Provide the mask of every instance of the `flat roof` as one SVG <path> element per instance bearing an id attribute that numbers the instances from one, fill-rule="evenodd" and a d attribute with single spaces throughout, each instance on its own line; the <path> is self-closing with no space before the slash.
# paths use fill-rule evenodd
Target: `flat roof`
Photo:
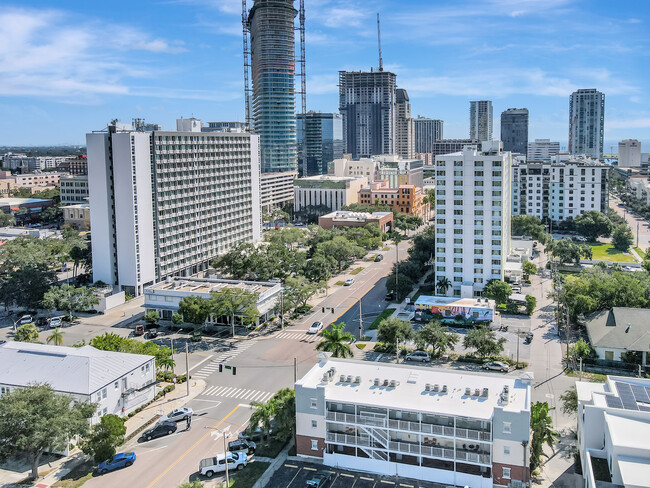
<path id="1" fill-rule="evenodd" d="M 176 291 L 190 293 L 206 293 L 217 292 L 226 288 L 236 288 L 259 294 L 272 289 L 274 287 L 280 287 L 280 283 L 230 280 L 206 278 L 189 278 L 169 278 L 166 280 L 147 287 L 145 290 Z"/>
<path id="2" fill-rule="evenodd" d="M 414 411 L 429 412 L 455 416 L 459 415 L 486 420 L 492 418 L 495 407 L 510 412 L 530 411 L 530 381 L 512 376 L 474 373 L 437 368 L 420 367 L 392 364 L 329 358 L 318 363 L 295 384 L 310 388 L 325 388 L 325 400 L 346 403 L 352 403 Z M 379 378 L 381 385 L 385 379 L 397 381 L 397 387 L 374 386 L 374 378 Z M 447 386 L 447 393 L 426 391 L 426 384 Z M 361 383 L 340 382 L 340 375 L 360 376 Z M 472 394 L 478 388 L 482 395 L 483 387 L 488 389 L 488 396 L 465 396 L 466 388 L 471 388 Z M 509 401 L 505 404 L 500 397 L 505 385 L 509 387 Z M 323 381 L 323 375 L 331 368 L 336 369 L 330 382 Z"/>
<path id="3" fill-rule="evenodd" d="M 631 456 L 618 456 L 618 464 L 623 484 L 627 487 L 636 487 L 648 486 L 648 480 L 650 480 L 650 460 Z"/>
<path id="4" fill-rule="evenodd" d="M 23 205 L 28 204 L 47 203 L 51 203 L 54 201 L 50 199 L 26 198 L 22 198 L 11 197 L 7 198 L 0 198 L 0 205 L 6 206 L 7 205 Z"/>
<path id="5" fill-rule="evenodd" d="M 495 308 L 495 300 L 484 301 L 487 299 L 469 298 L 445 297 L 420 295 L 414 305 L 431 306 L 452 306 L 465 307 L 488 308 Z"/>
<path id="6" fill-rule="evenodd" d="M 337 220 L 357 220 L 380 219 L 387 216 L 392 215 L 392 212 L 375 212 L 371 213 L 365 212 L 358 212 L 339 210 L 340 211 L 335 211 L 320 217 L 325 218 L 329 218 Z"/>
<path id="7" fill-rule="evenodd" d="M 55 391 L 73 394 L 89 395 L 154 359 L 153 356 L 99 350 L 87 345 L 79 348 L 10 341 L 0 345 L 0 384 L 14 386 L 26 386 L 33 382 L 49 384 Z"/>
<path id="8" fill-rule="evenodd" d="M 650 421 L 639 419 L 632 419 L 623 417 L 613 413 L 604 412 L 604 417 L 613 445 L 640 450 L 648 451 L 648 439 L 650 439 Z"/>

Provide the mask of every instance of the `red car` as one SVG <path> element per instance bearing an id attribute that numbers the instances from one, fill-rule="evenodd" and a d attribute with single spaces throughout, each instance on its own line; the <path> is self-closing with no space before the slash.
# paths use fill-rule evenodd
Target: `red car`
<path id="1" fill-rule="evenodd" d="M 139 324 L 135 326 L 134 335 L 136 336 L 140 336 L 144 335 L 145 331 L 145 329 L 144 325 L 140 324 Z"/>

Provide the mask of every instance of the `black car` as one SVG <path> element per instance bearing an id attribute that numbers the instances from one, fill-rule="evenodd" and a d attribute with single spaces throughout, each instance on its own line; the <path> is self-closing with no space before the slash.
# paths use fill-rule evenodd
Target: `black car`
<path id="1" fill-rule="evenodd" d="M 391 292 L 390 292 L 386 294 L 385 299 L 386 301 L 390 301 L 394 299 L 394 294 Z"/>
<path id="2" fill-rule="evenodd" d="M 172 433 L 176 432 L 177 428 L 176 422 L 168 421 L 163 421 L 158 423 L 153 427 L 144 431 L 141 437 L 148 442 L 149 440 L 167 435 L 171 435 Z"/>
<path id="3" fill-rule="evenodd" d="M 230 441 L 228 444 L 228 451 L 233 452 L 243 452 L 250 455 L 255 454 L 256 446 L 255 442 L 244 439 L 237 439 L 239 440 Z"/>
<path id="4" fill-rule="evenodd" d="M 379 254 L 381 255 L 377 255 L 374 260 L 376 262 L 382 261 L 383 259 L 383 255 Z"/>

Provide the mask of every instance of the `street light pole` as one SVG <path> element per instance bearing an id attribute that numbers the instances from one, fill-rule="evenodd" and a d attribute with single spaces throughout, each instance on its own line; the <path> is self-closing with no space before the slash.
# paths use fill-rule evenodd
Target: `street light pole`
<path id="1" fill-rule="evenodd" d="M 359 329 L 359 340 L 362 340 L 363 334 L 362 314 L 362 300 L 360 297 L 359 302 L 359 322 L 360 320 Z"/>
<path id="2" fill-rule="evenodd" d="M 189 397 L 190 393 L 190 387 L 189 378 L 190 380 L 189 371 L 189 359 L 188 348 L 188 344 L 186 341 L 185 348 L 185 352 L 186 372 L 187 396 Z"/>
<path id="3" fill-rule="evenodd" d="M 226 486 L 228 487 L 230 486 L 229 479 L 229 478 L 228 457 L 227 456 L 228 452 L 226 442 L 226 433 L 224 430 L 223 434 L 224 454 L 225 468 L 226 468 L 225 472 L 226 476 Z"/>

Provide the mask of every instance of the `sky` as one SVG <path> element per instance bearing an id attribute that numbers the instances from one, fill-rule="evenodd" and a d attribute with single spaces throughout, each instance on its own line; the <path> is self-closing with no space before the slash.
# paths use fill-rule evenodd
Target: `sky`
<path id="1" fill-rule="evenodd" d="M 529 139 L 549 138 L 566 147 L 568 136 L 568 98 L 577 88 L 596 88 L 605 93 L 605 153 L 625 137 L 642 140 L 644 152 L 650 152 L 650 9 L 646 0 L 369 0 L 306 0 L 307 109 L 331 112 L 338 111 L 338 70 L 367 70 L 378 65 L 376 13 L 380 12 L 384 69 L 396 72 L 398 86 L 409 91 L 413 114 L 443 119 L 445 138 L 469 137 L 469 100 L 486 99 L 494 101 L 494 138 L 499 136 L 499 113 L 510 107 L 530 109 Z M 137 117 L 173 130 L 176 118 L 194 116 L 205 121 L 244 120 L 241 14 L 241 0 L 113 0 L 109 2 L 6 0 L 0 4 L 0 145 L 84 144 L 87 132 L 103 129 L 112 118 L 127 122 Z"/>

